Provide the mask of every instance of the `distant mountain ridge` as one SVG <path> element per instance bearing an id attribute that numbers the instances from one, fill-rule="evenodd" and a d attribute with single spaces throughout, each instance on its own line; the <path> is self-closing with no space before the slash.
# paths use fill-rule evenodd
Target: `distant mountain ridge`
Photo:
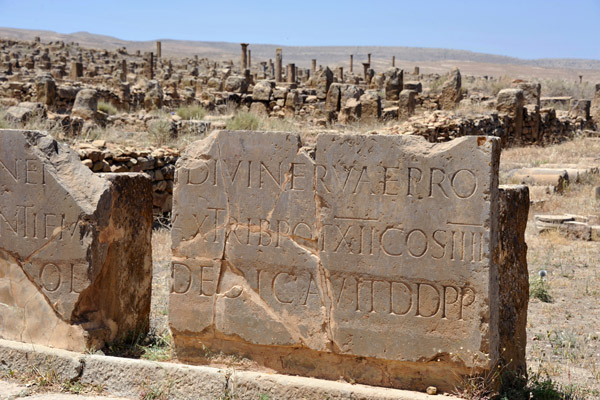
<path id="1" fill-rule="evenodd" d="M 549 58 L 529 60 L 506 56 L 474 52 L 465 50 L 407 47 L 377 46 L 283 46 L 272 44 L 253 44 L 249 46 L 253 61 L 275 59 L 275 48 L 283 48 L 284 63 L 293 62 L 300 66 L 309 67 L 312 58 L 317 58 L 318 65 L 349 65 L 349 55 L 354 54 L 354 71 L 362 70 L 361 63 L 366 61 L 367 53 L 372 53 L 372 64 L 377 68 L 391 65 L 391 57 L 395 56 L 397 62 L 441 62 L 450 61 L 470 63 L 479 63 L 575 70 L 587 70 L 600 71 L 600 60 L 582 59 Z M 33 40 L 35 36 L 40 36 L 43 42 L 60 40 L 68 42 L 77 42 L 84 47 L 110 49 L 125 47 L 130 51 L 155 51 L 155 41 L 128 41 L 109 36 L 82 32 L 63 34 L 50 31 L 9 28 L 0 28 L 0 39 Z M 195 55 L 220 60 L 237 60 L 240 54 L 239 43 L 158 39 L 162 41 L 162 52 L 164 56 L 189 57 Z"/>

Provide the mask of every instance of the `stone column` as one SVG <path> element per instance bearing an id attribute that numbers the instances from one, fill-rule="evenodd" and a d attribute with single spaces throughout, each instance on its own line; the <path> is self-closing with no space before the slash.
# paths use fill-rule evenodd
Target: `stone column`
<path id="1" fill-rule="evenodd" d="M 274 77 L 274 65 L 272 59 L 269 59 L 268 64 L 268 74 L 271 79 L 275 78 Z"/>
<path id="2" fill-rule="evenodd" d="M 350 73 L 353 73 L 353 55 L 350 55 Z"/>
<path id="3" fill-rule="evenodd" d="M 248 61 L 247 65 L 250 70 L 251 67 L 251 52 L 252 51 L 248 50 Z"/>
<path id="4" fill-rule="evenodd" d="M 295 64 L 292 63 L 287 65 L 287 74 L 286 72 L 287 82 L 290 83 L 295 83 L 296 81 L 296 69 Z"/>
<path id="5" fill-rule="evenodd" d="M 282 82 L 282 49 L 278 48 L 280 49 L 276 49 L 276 55 L 275 74 L 276 82 Z"/>
<path id="6" fill-rule="evenodd" d="M 419 75 L 420 73 L 420 68 L 417 66 L 414 67 L 413 75 Z"/>
<path id="7" fill-rule="evenodd" d="M 80 62 L 72 62 L 71 65 L 71 72 L 70 77 L 73 79 L 78 78 L 83 76 L 83 64 Z"/>
<path id="8" fill-rule="evenodd" d="M 316 59 L 312 59 L 311 68 L 311 74 L 313 74 L 314 75 L 316 71 L 316 61 L 317 61 Z"/>
<path id="9" fill-rule="evenodd" d="M 162 57 L 161 41 L 157 41 L 156 44 L 157 59 Z"/>
<path id="10" fill-rule="evenodd" d="M 337 76 L 338 82 L 342 83 L 344 81 L 343 72 L 343 67 L 339 66 L 337 70 Z"/>
<path id="11" fill-rule="evenodd" d="M 247 61 L 247 49 L 248 43 L 241 43 L 241 67 L 240 67 L 242 72 L 248 68 Z"/>
<path id="12" fill-rule="evenodd" d="M 144 72 L 145 76 L 149 79 L 153 79 L 154 75 L 153 76 L 154 70 L 153 72 L 154 66 L 154 56 L 152 52 L 148 52 L 144 54 L 144 59 L 145 63 L 144 68 Z"/>
<path id="13" fill-rule="evenodd" d="M 395 67 L 395 56 L 392 56 L 392 67 Z"/>
<path id="14" fill-rule="evenodd" d="M 594 121 L 597 125 L 600 125 L 600 83 L 595 85 L 595 92 L 591 107 L 591 114 Z"/>
<path id="15" fill-rule="evenodd" d="M 370 66 L 371 62 L 371 53 L 368 53 L 368 63 Z"/>
<path id="16" fill-rule="evenodd" d="M 121 73 L 120 78 L 122 82 L 125 82 L 127 79 L 127 63 L 125 59 L 124 58 L 121 62 Z"/>
<path id="17" fill-rule="evenodd" d="M 370 63 L 362 63 L 363 65 L 363 72 L 364 80 L 367 81 L 368 79 L 368 70 L 370 67 Z"/>

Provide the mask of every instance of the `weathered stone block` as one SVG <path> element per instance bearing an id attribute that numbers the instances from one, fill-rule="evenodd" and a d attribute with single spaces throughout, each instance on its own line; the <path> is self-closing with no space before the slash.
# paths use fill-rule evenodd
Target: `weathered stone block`
<path id="1" fill-rule="evenodd" d="M 498 281 L 498 177 L 499 145 L 497 138 L 468 136 L 443 144 L 432 144 L 417 136 L 319 134 L 315 148 L 304 148 L 297 133 L 219 131 L 190 146 L 178 162 L 174 200 L 173 253 L 170 323 L 179 360 L 203 362 L 207 349 L 247 355 L 261 364 L 282 372 L 335 379 L 341 376 L 363 383 L 424 390 L 431 385 L 450 391 L 463 375 L 489 371 L 501 360 L 501 347 L 509 338 L 500 336 L 500 287 Z"/>
<path id="2" fill-rule="evenodd" d="M 237 75 L 233 75 L 228 77 L 225 81 L 223 89 L 228 92 L 239 93 L 246 93 L 248 87 L 248 83 L 243 76 Z"/>
<path id="3" fill-rule="evenodd" d="M 47 114 L 46 108 L 43 103 L 29 102 L 23 102 L 15 106 L 9 108 L 6 113 L 5 118 L 9 121 L 17 123 L 24 123 L 29 120 L 36 117 L 40 118 L 44 118 Z"/>
<path id="4" fill-rule="evenodd" d="M 385 99 L 389 101 L 393 101 L 397 100 L 403 86 L 403 70 L 399 70 L 398 68 L 389 68 L 385 73 Z"/>
<path id="5" fill-rule="evenodd" d="M 361 118 L 365 120 L 378 120 L 381 116 L 381 99 L 379 95 L 376 91 L 372 90 L 368 90 L 360 97 L 361 109 Z"/>
<path id="6" fill-rule="evenodd" d="M 93 347 L 97 348 L 130 332 L 142 332 L 148 327 L 151 283 L 151 235 L 152 213 L 151 182 L 147 176 L 139 174 L 95 175 L 81 163 L 77 154 L 42 132 L 0 130 L 0 337 L 15 340 L 80 351 Z"/>
<path id="7" fill-rule="evenodd" d="M 527 246 L 525 242 L 525 233 L 530 203 L 528 186 L 520 185 L 501 185 L 499 189 L 499 232 L 498 267 L 500 314 L 499 320 L 500 354 L 498 364 L 523 375 L 527 372 L 525 352 L 527 340 L 526 336 L 527 314 L 529 295 L 529 276 L 527 266 Z"/>
<path id="8" fill-rule="evenodd" d="M 498 93 L 497 100 L 497 108 L 498 112 L 509 116 L 513 121 L 513 125 L 511 128 L 510 136 L 514 136 L 517 142 L 521 140 L 523 128 L 523 118 L 524 96 L 522 89 L 503 89 Z"/>
<path id="9" fill-rule="evenodd" d="M 524 97 L 524 101 L 526 105 L 535 105 L 540 108 L 541 90 L 541 83 L 525 82 L 520 82 L 516 84 L 516 88 L 522 89 Z"/>
<path id="10" fill-rule="evenodd" d="M 77 93 L 71 113 L 71 117 L 79 117 L 85 120 L 93 120 L 96 118 L 98 101 L 98 92 L 94 89 L 83 89 Z"/>
<path id="11" fill-rule="evenodd" d="M 339 113 L 338 117 L 338 121 L 344 124 L 356 122 L 361 118 L 362 112 L 362 105 L 360 101 L 353 98 L 349 98 L 344 104 Z"/>
<path id="12" fill-rule="evenodd" d="M 414 114 L 416 106 L 416 98 L 417 92 L 413 90 L 408 90 L 404 89 L 400 94 L 398 104 L 398 117 L 401 119 L 407 119 Z"/>
<path id="13" fill-rule="evenodd" d="M 275 81 L 271 80 L 262 80 L 257 83 L 254 87 L 252 95 L 252 99 L 258 101 L 270 101 L 273 93 L 273 89 L 275 88 Z"/>
<path id="14" fill-rule="evenodd" d="M 331 84 L 327 93 L 325 104 L 325 110 L 329 111 L 338 112 L 341 106 L 341 92 L 342 84 L 338 83 Z"/>
<path id="15" fill-rule="evenodd" d="M 454 68 L 449 74 L 448 78 L 444 84 L 442 88 L 442 92 L 439 98 L 439 104 L 441 109 L 446 110 L 450 110 L 455 108 L 462 98 L 462 93 L 461 89 L 462 85 L 462 81 L 460 72 L 458 68 Z"/>

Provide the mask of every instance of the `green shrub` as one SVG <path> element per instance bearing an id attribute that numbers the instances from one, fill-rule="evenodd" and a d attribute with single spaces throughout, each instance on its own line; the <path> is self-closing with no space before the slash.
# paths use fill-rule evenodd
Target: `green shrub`
<path id="1" fill-rule="evenodd" d="M 228 122 L 226 126 L 228 130 L 257 130 L 260 125 L 260 119 L 255 115 L 249 112 L 239 112 L 233 119 Z"/>
<path id="2" fill-rule="evenodd" d="M 194 106 L 187 106 L 181 107 L 177 110 L 176 114 L 180 117 L 185 120 L 200 120 L 204 118 L 207 113 L 206 109 L 201 106 L 196 105 Z"/>
<path id="3" fill-rule="evenodd" d="M 161 146 L 166 144 L 172 139 L 176 137 L 176 134 L 172 126 L 172 123 L 168 120 L 163 119 L 159 119 L 150 122 L 148 128 L 148 134 L 150 138 L 155 145 Z"/>
<path id="4" fill-rule="evenodd" d="M 117 108 L 112 105 L 108 103 L 104 102 L 99 102 L 97 107 L 98 111 L 101 111 L 109 115 L 115 115 L 117 112 Z"/>
<path id="5" fill-rule="evenodd" d="M 547 282 L 540 277 L 536 278 L 531 284 L 530 289 L 530 297 L 539 299 L 541 301 L 546 303 L 550 303 L 553 301 L 552 297 L 549 292 L 549 288 Z"/>

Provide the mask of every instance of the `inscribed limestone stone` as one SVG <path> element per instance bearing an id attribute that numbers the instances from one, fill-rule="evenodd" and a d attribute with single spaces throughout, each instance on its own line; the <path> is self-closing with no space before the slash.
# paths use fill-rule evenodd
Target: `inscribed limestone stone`
<path id="1" fill-rule="evenodd" d="M 172 287 L 169 318 L 179 359 L 201 362 L 205 348 L 246 355 L 266 366 L 285 372 L 336 379 L 343 376 L 369 384 L 423 389 L 430 385 L 450 390 L 461 374 L 489 370 L 499 358 L 497 264 L 494 258 L 498 237 L 498 139 L 487 137 L 465 137 L 443 144 L 432 144 L 416 136 L 319 134 L 315 148 L 303 147 L 297 133 L 217 131 L 204 140 L 191 144 L 178 162 L 174 200 Z"/>
<path id="2" fill-rule="evenodd" d="M 144 175 L 128 174 L 97 176 L 81 163 L 77 154 L 42 132 L 0 130 L 0 338 L 41 344 L 79 351 L 93 347 L 100 348 L 105 341 L 113 340 L 132 331 L 140 332 L 148 328 L 151 274 L 151 225 L 152 205 L 150 180 Z"/>

